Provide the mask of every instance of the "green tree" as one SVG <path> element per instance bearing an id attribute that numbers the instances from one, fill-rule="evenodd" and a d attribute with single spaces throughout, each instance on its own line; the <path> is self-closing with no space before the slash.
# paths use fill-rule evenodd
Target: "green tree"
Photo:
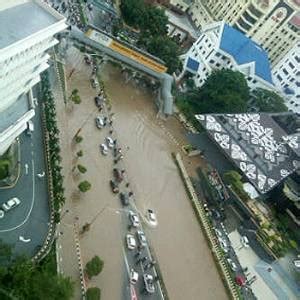
<path id="1" fill-rule="evenodd" d="M 164 61 L 165 61 L 166 65 L 168 69 L 168 73 L 172 74 L 174 72 L 178 69 L 181 69 L 181 63 L 178 57 L 179 55 L 179 48 L 177 44 L 170 38 L 168 36 L 164 36 L 158 35 L 160 36 L 155 36 L 151 39 L 147 43 L 146 47 L 149 52 L 150 53 L 158 57 Z"/>
<path id="2" fill-rule="evenodd" d="M 85 269 L 85 273 L 86 273 L 89 279 L 90 279 L 94 276 L 98 275 L 102 270 L 104 265 L 104 263 L 98 256 L 94 256 L 86 265 Z"/>
<path id="3" fill-rule="evenodd" d="M 81 182 L 80 183 L 78 186 L 79 190 L 84 193 L 85 192 L 86 192 L 91 189 L 91 184 L 87 181 L 86 180 Z"/>
<path id="4" fill-rule="evenodd" d="M 136 28 L 138 28 L 143 24 L 144 20 L 145 10 L 145 6 L 143 0 L 121 0 L 120 8 L 122 15 L 124 19 L 127 24 Z"/>
<path id="5" fill-rule="evenodd" d="M 255 106 L 261 112 L 284 112 L 288 111 L 288 109 L 284 103 L 284 99 L 276 93 L 262 88 L 257 88 L 251 92 L 251 106 Z"/>
<path id="6" fill-rule="evenodd" d="M 86 173 L 87 170 L 86 167 L 80 164 L 78 164 L 77 167 L 78 171 L 83 174 Z"/>
<path id="7" fill-rule="evenodd" d="M 80 150 L 76 153 L 77 157 L 82 157 L 83 156 L 83 152 L 84 151 Z"/>
<path id="8" fill-rule="evenodd" d="M 86 294 L 87 300 L 100 300 L 101 298 L 101 290 L 97 287 L 90 287 L 92 288 L 88 288 Z"/>
<path id="9" fill-rule="evenodd" d="M 223 174 L 223 179 L 225 183 L 231 186 L 233 190 L 237 193 L 242 200 L 247 201 L 249 198 L 248 194 L 244 191 L 243 186 L 243 182 L 241 181 L 242 177 L 238 172 L 231 170 L 233 171 L 229 171 Z"/>
<path id="10" fill-rule="evenodd" d="M 81 143 L 83 141 L 83 137 L 78 135 L 76 135 L 75 138 L 75 142 L 77 143 Z"/>
<path id="11" fill-rule="evenodd" d="M 147 32 L 154 36 L 161 35 L 166 35 L 167 31 L 167 28 L 168 18 L 165 14 L 164 10 L 157 7 L 149 6 L 147 7 L 146 7 L 144 16 L 143 21 L 140 27 L 141 27 L 142 30 Z"/>

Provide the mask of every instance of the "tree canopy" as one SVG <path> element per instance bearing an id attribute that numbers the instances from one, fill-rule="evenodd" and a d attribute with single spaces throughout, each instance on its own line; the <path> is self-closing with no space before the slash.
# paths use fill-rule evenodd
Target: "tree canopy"
<path id="1" fill-rule="evenodd" d="M 88 277 L 90 278 L 97 275 L 102 271 L 104 264 L 104 263 L 98 256 L 94 256 L 86 265 L 85 271 Z"/>
<path id="2" fill-rule="evenodd" d="M 261 112 L 284 112 L 289 111 L 284 103 L 284 99 L 281 97 L 276 93 L 275 92 L 260 88 L 257 88 L 251 92 L 251 104 L 255 107 Z"/>
<path id="3" fill-rule="evenodd" d="M 100 300 L 101 296 L 101 290 L 99 288 L 95 287 L 90 287 L 92 288 L 88 288 L 86 294 L 87 300 Z"/>
<path id="4" fill-rule="evenodd" d="M 249 99 L 249 90 L 246 79 L 242 73 L 228 69 L 214 70 L 202 87 L 194 89 L 187 94 L 183 99 L 190 108 L 193 114 L 200 113 L 241 113 L 246 112 L 247 107 L 247 103 Z"/>
<path id="5" fill-rule="evenodd" d="M 86 192 L 91 189 L 91 183 L 85 180 L 81 182 L 80 182 L 78 186 L 79 190 L 82 192 Z"/>

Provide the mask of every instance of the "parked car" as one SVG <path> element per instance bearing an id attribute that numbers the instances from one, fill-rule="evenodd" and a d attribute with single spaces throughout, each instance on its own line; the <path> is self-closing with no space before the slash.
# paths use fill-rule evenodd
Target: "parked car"
<path id="1" fill-rule="evenodd" d="M 93 78 L 91 78 L 90 83 L 91 81 L 91 85 L 94 89 L 95 88 L 98 86 L 98 82 Z"/>
<path id="2" fill-rule="evenodd" d="M 105 123 L 103 118 L 99 116 L 98 115 L 95 119 L 95 121 L 97 128 L 101 129 L 102 128 L 105 126 Z"/>
<path id="3" fill-rule="evenodd" d="M 218 237 L 222 238 L 222 236 L 223 236 L 221 231 L 216 228 L 214 228 L 214 230 L 217 236 Z"/>
<path id="4" fill-rule="evenodd" d="M 84 56 L 84 60 L 87 65 L 90 65 L 91 63 L 91 61 L 89 57 L 88 56 Z"/>
<path id="5" fill-rule="evenodd" d="M 232 259 L 228 258 L 227 257 L 227 261 L 232 271 L 235 272 L 237 270 L 237 266 L 233 261 Z"/>
<path id="6" fill-rule="evenodd" d="M 294 264 L 296 268 L 300 268 L 300 260 L 299 259 L 295 259 L 297 260 L 294 260 Z"/>
<path id="7" fill-rule="evenodd" d="M 112 190 L 113 193 L 119 193 L 119 188 L 117 184 L 112 180 L 110 180 L 110 186 Z"/>
<path id="8" fill-rule="evenodd" d="M 17 198 L 15 197 L 13 198 L 12 198 L 3 204 L 2 207 L 4 211 L 8 211 L 17 206 L 22 202 Z"/>
<path id="9" fill-rule="evenodd" d="M 137 272 L 133 269 L 131 269 L 130 274 L 130 283 L 135 284 L 138 282 L 139 275 L 138 272 Z"/>
<path id="10" fill-rule="evenodd" d="M 226 242 L 226 241 L 221 238 L 218 239 L 221 247 L 226 254 L 228 251 L 228 246 Z"/>
<path id="11" fill-rule="evenodd" d="M 100 148 L 101 152 L 103 155 L 107 155 L 108 153 L 108 149 L 106 145 L 107 144 L 100 144 Z"/>
<path id="12" fill-rule="evenodd" d="M 128 206 L 129 204 L 129 198 L 128 194 L 124 193 L 120 193 L 120 199 L 123 206 Z"/>
<path id="13" fill-rule="evenodd" d="M 157 218 L 155 213 L 152 209 L 148 209 L 146 213 L 146 216 L 149 222 L 152 226 L 156 226 L 157 224 Z"/>
<path id="14" fill-rule="evenodd" d="M 246 236 L 242 236 L 240 240 L 242 244 L 245 248 L 248 248 L 249 246 L 249 241 L 247 237 Z"/>
<path id="15" fill-rule="evenodd" d="M 155 288 L 154 283 L 153 276 L 149 274 L 144 274 L 143 277 L 143 279 L 145 287 L 145 291 L 148 293 L 153 294 L 155 292 Z"/>
<path id="16" fill-rule="evenodd" d="M 107 145 L 109 148 L 113 148 L 114 146 L 114 140 L 112 138 L 108 136 L 107 138 L 106 136 L 106 140 L 105 140 Z"/>
<path id="17" fill-rule="evenodd" d="M 133 235 L 131 234 L 127 234 L 126 237 L 127 248 L 130 250 L 134 250 L 136 247 L 136 241 Z"/>
<path id="18" fill-rule="evenodd" d="M 139 218 L 138 218 L 137 214 L 133 213 L 135 212 L 130 211 L 129 214 L 129 218 L 131 223 L 133 227 L 138 227 L 140 224 Z"/>
<path id="19" fill-rule="evenodd" d="M 2 219 L 3 218 L 5 214 L 3 210 L 0 209 L 0 219 Z"/>
<path id="20" fill-rule="evenodd" d="M 29 120 L 27 123 L 27 125 L 26 134 L 30 136 L 33 132 L 34 130 L 34 124 L 32 120 Z"/>
<path id="21" fill-rule="evenodd" d="M 113 171 L 114 178 L 115 178 L 117 182 L 122 182 L 122 181 L 124 178 L 123 174 L 121 170 L 117 168 L 114 168 Z"/>
<path id="22" fill-rule="evenodd" d="M 136 232 L 137 238 L 141 247 L 145 247 L 147 244 L 146 236 L 145 235 L 143 231 L 139 230 Z"/>
<path id="23" fill-rule="evenodd" d="M 102 109 L 103 105 L 103 98 L 99 96 L 97 96 L 94 98 L 96 106 L 99 108 L 101 107 Z"/>

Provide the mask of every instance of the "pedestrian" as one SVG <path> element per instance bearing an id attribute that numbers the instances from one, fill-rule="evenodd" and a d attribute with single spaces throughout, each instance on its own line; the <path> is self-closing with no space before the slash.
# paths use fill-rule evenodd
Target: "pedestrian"
<path id="1" fill-rule="evenodd" d="M 113 123 L 112 119 L 109 123 L 109 124 L 111 127 Z"/>
<path id="2" fill-rule="evenodd" d="M 134 194 L 133 193 L 131 190 L 128 194 L 129 198 L 130 197 Z"/>
<path id="3" fill-rule="evenodd" d="M 112 128 L 109 132 L 109 134 L 112 134 L 113 132 Z"/>

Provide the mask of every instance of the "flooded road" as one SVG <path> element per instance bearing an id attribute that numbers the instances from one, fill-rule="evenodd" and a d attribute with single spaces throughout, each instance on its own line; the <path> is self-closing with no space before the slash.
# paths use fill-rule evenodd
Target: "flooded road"
<path id="1" fill-rule="evenodd" d="M 171 156 L 171 151 L 179 151 L 181 146 L 186 143 L 183 132 L 173 118 L 168 121 L 168 127 L 156 116 L 157 111 L 153 99 L 149 94 L 130 82 L 126 84 L 124 78 L 117 69 L 108 64 L 101 68 L 102 79 L 112 104 L 112 110 L 115 114 L 114 127 L 117 131 L 120 144 L 124 150 L 124 162 L 129 180 L 135 194 L 136 206 L 142 216 L 149 207 L 156 211 L 158 219 L 158 227 L 153 229 L 146 228 L 148 238 L 155 251 L 169 296 L 171 300 L 194 299 L 227 299 L 224 287 L 218 274 L 210 252 L 195 216 L 176 167 Z M 166 129 L 174 124 L 174 134 Z"/>

